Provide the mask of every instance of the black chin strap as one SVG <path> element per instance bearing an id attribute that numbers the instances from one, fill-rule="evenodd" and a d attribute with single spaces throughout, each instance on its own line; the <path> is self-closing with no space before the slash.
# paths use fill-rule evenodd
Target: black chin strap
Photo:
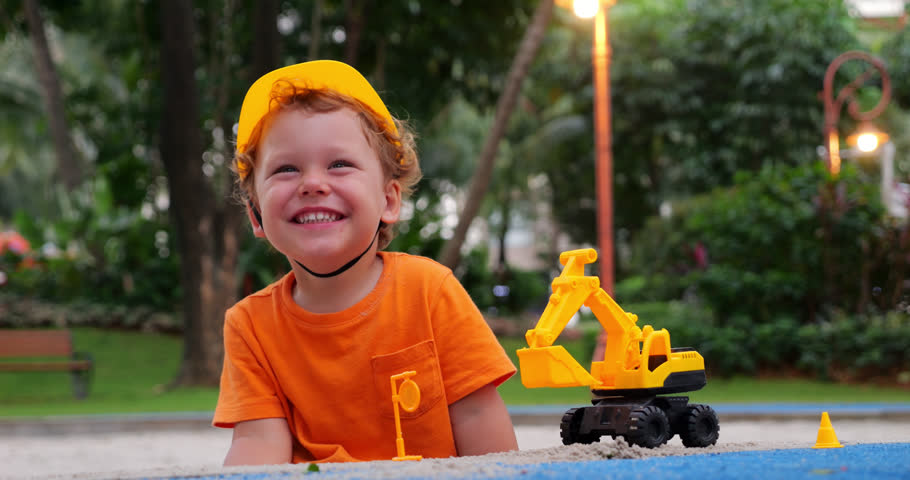
<path id="1" fill-rule="evenodd" d="M 305 266 L 298 260 L 294 259 L 295 262 L 308 273 L 316 277 L 325 278 L 336 276 L 346 271 L 357 263 L 372 247 L 375 242 L 379 232 L 384 224 L 381 219 L 371 242 L 364 251 L 338 269 L 329 273 L 318 273 L 311 270 Z M 261 215 L 250 200 L 249 205 L 257 221 L 260 225 L 261 228 L 263 224 Z"/>

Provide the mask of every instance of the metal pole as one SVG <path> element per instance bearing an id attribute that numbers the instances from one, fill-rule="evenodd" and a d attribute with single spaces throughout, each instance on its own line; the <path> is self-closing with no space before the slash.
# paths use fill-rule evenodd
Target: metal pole
<path id="1" fill-rule="evenodd" d="M 906 218 L 906 205 L 901 202 L 897 202 L 895 198 L 894 169 L 894 161 L 895 147 L 893 143 L 889 141 L 882 146 L 881 163 L 881 191 L 880 195 L 888 213 L 893 216 L 901 218 Z"/>
<path id="2" fill-rule="evenodd" d="M 612 2 L 603 2 L 597 12 L 594 31 L 593 59 L 595 98 L 595 134 L 596 166 L 597 219 L 600 266 L 600 279 L 602 288 L 612 296 L 614 284 L 612 180 L 610 92 L 609 67 L 611 53 L 608 38 L 608 17 L 607 10 Z"/>

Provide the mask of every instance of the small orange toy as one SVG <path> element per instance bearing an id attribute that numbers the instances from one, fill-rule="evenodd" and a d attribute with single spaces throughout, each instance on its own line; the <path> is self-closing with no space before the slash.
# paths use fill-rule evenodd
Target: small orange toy
<path id="1" fill-rule="evenodd" d="M 405 455 L 405 451 L 400 419 L 399 406 L 407 412 L 412 412 L 416 410 L 420 402 L 420 391 L 417 385 L 410 377 L 416 375 L 416 371 L 407 371 L 390 377 L 393 407 L 396 431 L 396 447 L 398 456 L 392 459 L 396 461 L 415 460 L 421 460 L 423 456 L 417 455 Z M 397 384 L 398 380 L 403 380 L 400 386 Z"/>

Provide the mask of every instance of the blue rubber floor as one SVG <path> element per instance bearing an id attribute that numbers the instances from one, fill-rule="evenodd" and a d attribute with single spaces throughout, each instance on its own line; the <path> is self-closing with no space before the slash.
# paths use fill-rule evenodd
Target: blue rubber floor
<path id="1" fill-rule="evenodd" d="M 910 479 L 910 443 L 851 445 L 835 449 L 797 449 L 706 454 L 640 459 L 609 460 L 511 465 L 498 464 L 455 476 L 450 472 L 439 472 L 431 476 L 408 476 L 406 468 L 396 480 L 425 478 L 470 480 L 481 479 L 517 478 L 524 480 L 599 480 L 603 479 L 694 480 L 720 479 L 767 480 L 777 479 L 844 480 L 868 479 L 873 480 Z M 315 473 L 245 474 L 222 475 L 210 477 L 194 477 L 195 480 L 255 480 L 301 478 L 317 480 L 388 478 L 388 471 L 379 476 L 371 473 L 368 463 L 362 467 L 340 471 L 327 471 Z"/>
<path id="2" fill-rule="evenodd" d="M 910 415 L 910 402 L 904 403 L 760 403 L 755 404 L 741 403 L 724 403 L 711 405 L 718 415 L 743 416 L 810 416 L 815 417 L 819 416 L 820 412 L 827 411 L 833 416 L 854 415 L 870 416 L 879 415 Z M 578 407 L 578 405 L 554 405 L 526 406 L 508 406 L 509 412 L 515 415 L 548 415 L 561 414 L 571 408 Z"/>
<path id="3" fill-rule="evenodd" d="M 655 458 L 636 460 L 605 460 L 574 463 L 520 466 L 528 472 L 520 478 L 527 479 L 655 479 L 670 480 L 717 479 L 741 479 L 745 480 L 794 479 L 910 479 L 910 443 L 895 444 L 871 444 L 848 446 L 838 449 L 802 449 L 740 452 Z"/>

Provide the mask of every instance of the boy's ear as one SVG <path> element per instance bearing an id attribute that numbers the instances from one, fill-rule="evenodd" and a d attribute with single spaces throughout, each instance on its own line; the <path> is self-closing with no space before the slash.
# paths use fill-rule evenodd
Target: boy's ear
<path id="1" fill-rule="evenodd" d="M 247 203 L 246 208 L 251 225 L 253 229 L 254 236 L 260 238 L 264 238 L 265 236 L 262 224 L 261 216 L 258 210 L 250 199 Z"/>
<path id="2" fill-rule="evenodd" d="M 387 224 L 393 224 L 399 220 L 402 199 L 401 192 L 401 185 L 397 180 L 392 179 L 387 182 L 384 193 L 386 205 L 382 215 L 380 219 Z"/>

